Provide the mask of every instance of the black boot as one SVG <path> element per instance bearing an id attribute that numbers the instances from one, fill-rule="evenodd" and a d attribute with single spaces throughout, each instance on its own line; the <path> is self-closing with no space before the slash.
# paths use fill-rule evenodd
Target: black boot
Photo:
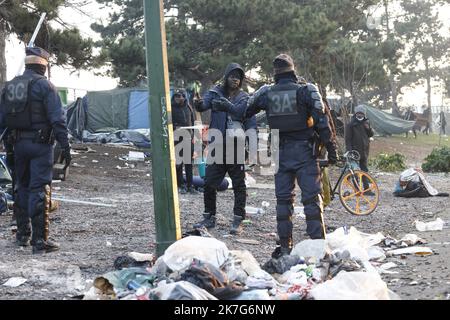
<path id="1" fill-rule="evenodd" d="M 230 234 L 237 235 L 242 231 L 242 222 L 244 219 L 243 217 L 238 215 L 234 215 L 232 225 L 230 230 Z"/>
<path id="2" fill-rule="evenodd" d="M 35 254 L 47 253 L 59 250 L 59 245 L 55 242 L 48 239 L 48 229 L 49 225 L 48 216 L 45 215 L 45 213 L 41 213 L 31 218 L 32 228 L 32 240 L 31 242 L 33 246 L 32 252 Z"/>
<path id="3" fill-rule="evenodd" d="M 272 258 L 277 259 L 281 258 L 282 256 L 289 255 L 292 250 L 293 244 L 293 242 L 292 237 L 280 237 L 279 242 L 280 246 L 277 247 L 272 254 Z"/>
<path id="4" fill-rule="evenodd" d="M 197 195 L 195 194 L 200 194 L 200 192 L 196 190 L 193 186 L 191 186 L 187 188 L 187 192 L 190 194 Z"/>
<path id="5" fill-rule="evenodd" d="M 15 204 L 13 209 L 14 215 L 16 218 L 17 225 L 16 242 L 19 246 L 28 246 L 30 243 L 31 231 L 30 220 L 28 216 L 28 213 L 17 205 Z"/>
<path id="6" fill-rule="evenodd" d="M 193 225 L 193 228 L 199 228 L 206 227 L 207 229 L 214 228 L 216 224 L 216 219 L 215 214 L 205 213 L 203 215 L 204 219 L 200 222 Z"/>

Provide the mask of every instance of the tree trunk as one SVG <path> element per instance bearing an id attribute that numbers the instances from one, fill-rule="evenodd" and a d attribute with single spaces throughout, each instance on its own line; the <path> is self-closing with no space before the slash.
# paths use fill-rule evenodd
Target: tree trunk
<path id="1" fill-rule="evenodd" d="M 429 110 L 430 110 L 428 119 L 429 123 L 429 128 L 430 134 L 432 131 L 432 121 L 433 117 L 432 116 L 431 99 L 432 88 L 431 85 L 431 77 L 430 73 L 429 64 L 428 58 L 426 59 L 425 60 L 426 79 L 427 85 L 427 103 Z"/>
<path id="2" fill-rule="evenodd" d="M 6 39 L 7 35 L 4 23 L 0 23 L 0 88 L 4 86 L 3 85 L 7 80 L 7 70 L 5 53 L 6 45 Z"/>

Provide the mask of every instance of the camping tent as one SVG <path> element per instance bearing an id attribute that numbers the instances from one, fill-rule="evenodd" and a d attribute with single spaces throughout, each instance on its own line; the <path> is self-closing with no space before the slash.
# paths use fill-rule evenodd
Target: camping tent
<path id="1" fill-rule="evenodd" d="M 136 88 L 122 88 L 105 91 L 88 92 L 86 96 L 78 99 L 67 107 L 67 119 L 68 127 L 73 136 L 81 139 L 84 129 L 92 133 L 130 129 L 150 129 L 150 118 L 148 106 L 148 90 Z"/>
<path id="2" fill-rule="evenodd" d="M 81 141 L 90 142 L 130 142 L 136 145 L 144 147 L 149 145 L 149 140 L 150 118 L 148 104 L 148 90 L 136 88 L 121 88 L 107 91 L 88 92 L 85 97 L 79 98 L 67 107 L 66 113 L 68 128 L 73 137 Z"/>
<path id="3" fill-rule="evenodd" d="M 391 114 L 385 112 L 367 105 L 363 105 L 366 109 L 367 116 L 373 129 L 380 135 L 385 135 L 400 134 L 405 133 L 412 129 L 415 123 L 414 121 L 408 121 L 400 119 Z"/>

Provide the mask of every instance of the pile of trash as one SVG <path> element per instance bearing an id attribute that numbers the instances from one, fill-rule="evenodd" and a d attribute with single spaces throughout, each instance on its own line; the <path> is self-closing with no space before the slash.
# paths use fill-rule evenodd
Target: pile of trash
<path id="1" fill-rule="evenodd" d="M 122 144 L 135 146 L 139 148 L 151 148 L 150 135 L 150 129 L 129 129 L 127 130 L 117 130 L 104 132 L 92 133 L 86 130 L 83 131 L 82 136 L 82 142 L 100 143 L 104 144 L 108 143 L 117 144 Z"/>
<path id="2" fill-rule="evenodd" d="M 399 240 L 380 234 L 366 234 L 353 227 L 342 227 L 327 235 L 327 240 L 305 240 L 297 244 L 289 255 L 267 261 L 262 267 L 248 250 L 229 250 L 226 245 L 209 234 L 200 232 L 196 235 L 188 235 L 172 244 L 158 260 L 152 255 L 134 253 L 116 258 L 115 270 L 93 280 L 92 286 L 84 295 L 84 299 L 168 300 L 268 300 L 335 299 L 379 299 L 383 300 L 400 299 L 397 295 L 389 289 L 380 275 L 384 273 L 396 273 L 388 270 L 397 266 L 392 262 L 385 263 L 386 257 L 411 254 L 421 256 L 433 254 L 432 249 L 421 246 L 426 241 L 413 234 L 408 234 Z"/>

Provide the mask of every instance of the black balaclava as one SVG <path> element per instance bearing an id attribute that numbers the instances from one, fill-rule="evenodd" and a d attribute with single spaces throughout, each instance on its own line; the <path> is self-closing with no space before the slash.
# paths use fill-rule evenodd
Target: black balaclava
<path id="1" fill-rule="evenodd" d="M 47 66 L 40 64 L 27 64 L 25 67 L 25 68 L 33 71 L 43 76 L 44 76 L 46 72 Z"/>

